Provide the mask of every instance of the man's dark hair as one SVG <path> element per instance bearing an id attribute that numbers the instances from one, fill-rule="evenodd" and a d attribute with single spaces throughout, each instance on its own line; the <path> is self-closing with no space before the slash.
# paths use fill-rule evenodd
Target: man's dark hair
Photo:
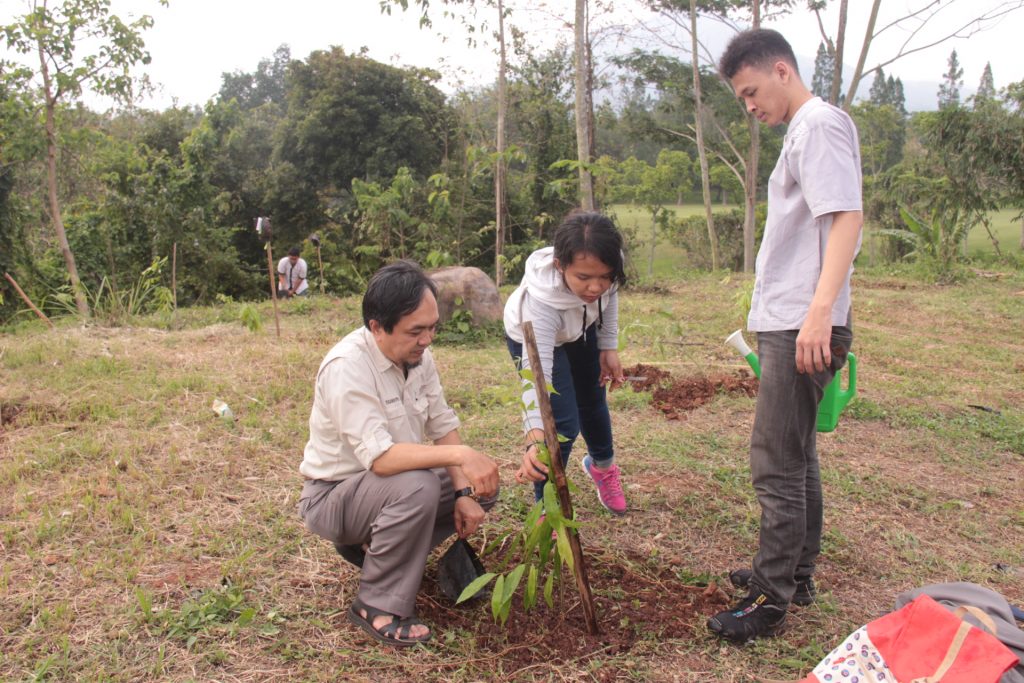
<path id="1" fill-rule="evenodd" d="M 288 252 L 288 256 L 298 256 L 300 255 L 300 251 L 299 247 L 291 247 Z"/>
<path id="2" fill-rule="evenodd" d="M 719 61 L 719 71 L 729 81 L 744 67 L 767 68 L 780 59 L 787 62 L 799 73 L 796 57 L 789 43 L 779 32 L 769 29 L 755 29 L 739 33 L 731 40 Z"/>
<path id="3" fill-rule="evenodd" d="M 437 287 L 417 263 L 409 260 L 400 260 L 380 268 L 371 278 L 362 302 L 362 312 L 364 325 L 369 328 L 371 320 L 376 320 L 385 332 L 390 334 L 401 318 L 414 312 L 419 306 L 427 289 L 437 297 Z"/>
<path id="4" fill-rule="evenodd" d="M 554 256 L 564 268 L 570 266 L 577 255 L 590 254 L 612 269 L 612 281 L 620 285 L 625 284 L 625 277 L 622 248 L 624 243 L 621 234 L 608 216 L 595 212 L 584 212 L 580 211 L 568 214 L 555 231 L 553 240 Z"/>

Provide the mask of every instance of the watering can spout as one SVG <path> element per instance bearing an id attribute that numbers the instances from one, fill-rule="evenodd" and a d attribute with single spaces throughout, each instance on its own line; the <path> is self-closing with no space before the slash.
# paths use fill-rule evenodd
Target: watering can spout
<path id="1" fill-rule="evenodd" d="M 726 344 L 734 349 L 747 360 L 756 377 L 760 378 L 761 370 L 757 356 L 750 348 L 743 337 L 742 330 L 735 330 L 725 341 Z"/>

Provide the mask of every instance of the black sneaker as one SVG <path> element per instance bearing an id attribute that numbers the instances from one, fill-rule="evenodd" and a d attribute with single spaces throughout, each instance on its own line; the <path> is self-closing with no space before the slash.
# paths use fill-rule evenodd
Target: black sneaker
<path id="1" fill-rule="evenodd" d="M 816 597 L 816 588 L 812 577 L 796 578 L 796 590 L 792 599 L 792 603 L 798 606 L 806 606 L 812 604 Z M 737 569 L 729 573 L 729 579 L 733 586 L 739 588 L 748 588 L 752 577 L 752 569 Z"/>
<path id="2" fill-rule="evenodd" d="M 721 612 L 708 620 L 707 625 L 710 630 L 720 636 L 736 643 L 742 644 L 761 637 L 778 635 L 784 625 L 786 614 L 786 607 L 773 602 L 765 593 L 758 593 L 749 595 L 730 610 Z"/>

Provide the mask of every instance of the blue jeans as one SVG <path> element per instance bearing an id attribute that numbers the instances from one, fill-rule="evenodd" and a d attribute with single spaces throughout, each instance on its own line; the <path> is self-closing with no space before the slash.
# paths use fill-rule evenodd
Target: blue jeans
<path id="1" fill-rule="evenodd" d="M 762 368 L 750 449 L 751 476 L 761 510 L 759 548 L 752 565 L 753 577 L 751 582 L 778 602 L 789 603 L 796 589 L 796 580 L 811 577 L 820 550 L 823 525 L 823 500 L 816 443 L 817 409 L 825 388 L 844 364 L 852 343 L 852 332 L 850 326 L 833 326 L 831 341 L 832 363 L 821 372 L 797 373 L 795 359 L 797 330 L 758 333 L 758 357 Z"/>
<path id="2" fill-rule="evenodd" d="M 580 339 L 554 348 L 552 377 L 547 379 L 558 393 L 550 396 L 552 409 L 558 434 L 569 439 L 559 444 L 563 465 L 567 463 L 576 437 L 582 432 L 589 454 L 597 466 L 604 468 L 611 466 L 614 456 L 610 415 L 606 398 L 606 389 L 600 382 L 600 352 L 597 346 L 596 324 L 590 327 Z M 507 347 L 519 371 L 524 345 L 506 337 Z M 538 501 L 542 498 L 544 482 L 536 482 L 534 495 Z"/>

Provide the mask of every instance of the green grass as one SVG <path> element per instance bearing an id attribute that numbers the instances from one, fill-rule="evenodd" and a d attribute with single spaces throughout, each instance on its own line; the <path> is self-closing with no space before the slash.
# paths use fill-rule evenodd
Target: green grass
<path id="1" fill-rule="evenodd" d="M 551 657 L 540 642 L 567 637 L 579 611 L 512 613 L 513 631 L 494 627 L 485 609 L 438 607 L 431 558 L 419 608 L 430 612 L 436 643 L 411 654 L 382 650 L 347 623 L 344 612 L 358 586 L 358 575 L 340 561 L 330 544 L 306 532 L 295 513 L 313 380 L 322 355 L 359 320 L 358 299 L 311 298 L 303 308 L 281 306 L 282 339 L 277 339 L 270 302 L 255 304 L 264 325 L 247 327 L 237 304 L 180 311 L 175 318 L 149 317 L 133 327 L 82 327 L 63 320 L 53 332 L 32 321 L 0 339 L 0 676 L 1 680 L 454 680 L 625 680 L 746 681 L 748 674 L 777 678 L 802 676 L 851 630 L 890 607 L 897 592 L 925 583 L 956 580 L 982 582 L 1017 603 L 1024 602 L 1024 577 L 992 568 L 998 561 L 1018 568 L 1024 552 L 1024 506 L 1020 499 L 1020 460 L 1024 452 L 1024 361 L 1020 360 L 1019 321 L 1024 318 L 1024 274 L 1007 269 L 954 286 L 936 286 L 908 276 L 909 269 L 863 268 L 855 276 L 855 348 L 860 362 L 859 393 L 833 433 L 818 435 L 826 502 L 825 551 L 817 572 L 822 600 L 793 614 L 787 635 L 746 648 L 722 646 L 702 626 L 712 604 L 692 613 L 682 601 L 684 589 L 718 580 L 756 551 L 759 509 L 749 482 L 748 443 L 755 401 L 724 395 L 672 422 L 655 408 L 652 393 L 622 390 L 611 395 L 616 444 L 632 511 L 624 521 L 607 515 L 581 480 L 576 459 L 568 473 L 582 488 L 574 495 L 595 591 L 605 602 L 604 627 L 611 634 L 631 633 L 631 645 Z M 674 272 L 651 287 L 625 290 L 621 298 L 622 360 L 668 369 L 677 377 L 731 371 L 746 367 L 721 341 L 742 323 L 735 297 L 751 284 L 749 276 Z M 510 478 L 521 454 L 517 379 L 501 339 L 489 332 L 434 346 L 447 395 L 463 421 L 461 437 L 501 463 L 502 500 L 482 534 L 489 540 L 519 524 L 531 495 Z M 660 605 L 684 619 L 668 628 L 643 616 Z M 229 403 L 238 421 L 221 420 L 209 407 L 216 397 Z M 628 574 L 662 588 L 645 592 L 617 578 Z M 565 606 L 574 604 L 572 581 L 567 581 Z"/>
<path id="2" fill-rule="evenodd" d="M 993 234 L 999 243 L 1001 251 L 1005 254 L 1022 252 L 1021 241 L 1021 220 L 1015 219 L 1021 211 L 1014 209 L 1002 209 L 991 214 L 990 219 L 992 223 L 991 228 Z M 991 254 L 995 252 L 991 239 L 983 226 L 978 226 L 972 230 L 968 237 L 967 244 L 968 255 Z"/>
<path id="3" fill-rule="evenodd" d="M 679 277 L 684 266 L 684 250 L 660 238 L 656 249 L 653 267 L 653 277 L 648 277 L 648 267 L 652 219 L 649 211 L 644 207 L 626 204 L 617 204 L 608 207 L 607 212 L 615 216 L 617 224 L 629 237 L 627 244 L 627 253 L 642 282 L 649 284 Z M 687 204 L 681 205 L 667 204 L 663 206 L 680 218 L 704 214 L 703 204 Z M 734 207 L 715 204 L 714 211 L 721 211 Z"/>
<path id="4" fill-rule="evenodd" d="M 684 250 L 677 246 L 661 239 L 655 251 L 653 278 L 647 276 L 652 218 L 649 211 L 643 207 L 627 204 L 616 204 L 608 207 L 607 211 L 615 216 L 618 224 L 630 238 L 627 244 L 627 252 L 642 283 L 655 283 L 678 278 L 685 267 Z M 1015 209 L 1004 209 L 991 213 L 992 231 L 999 242 L 1003 255 L 1022 254 L 1021 243 L 1021 222 L 1015 219 L 1019 212 Z M 990 257 L 995 254 L 991 240 L 983 227 L 979 226 L 972 230 L 967 239 L 967 254 L 973 257 Z M 862 265 L 881 265 L 878 240 L 869 229 L 866 233 L 862 250 L 858 263 Z M 703 204 L 662 205 L 681 218 L 704 215 Z M 716 204 L 713 211 L 720 211 L 736 207 Z"/>

